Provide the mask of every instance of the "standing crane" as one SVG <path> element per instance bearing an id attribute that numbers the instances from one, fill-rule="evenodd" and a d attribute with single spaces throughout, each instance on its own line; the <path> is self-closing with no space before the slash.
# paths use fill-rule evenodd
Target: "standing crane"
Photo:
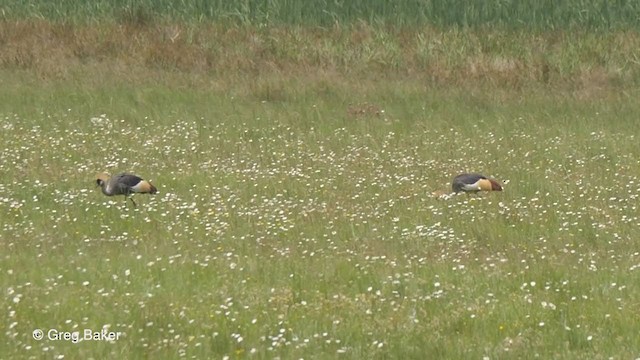
<path id="1" fill-rule="evenodd" d="M 454 193 L 463 192 L 472 193 L 476 193 L 480 191 L 502 191 L 502 185 L 496 180 L 477 173 L 464 173 L 454 177 L 452 184 L 452 189 Z"/>
<path id="2" fill-rule="evenodd" d="M 97 175 L 96 184 L 101 187 L 103 194 L 109 196 L 120 195 L 124 195 L 125 199 L 130 198 L 135 208 L 137 205 L 132 197 L 136 193 L 146 193 L 153 194 L 157 192 L 157 188 L 147 181 L 138 176 L 127 173 L 122 173 L 111 176 L 106 173 L 101 173 Z"/>

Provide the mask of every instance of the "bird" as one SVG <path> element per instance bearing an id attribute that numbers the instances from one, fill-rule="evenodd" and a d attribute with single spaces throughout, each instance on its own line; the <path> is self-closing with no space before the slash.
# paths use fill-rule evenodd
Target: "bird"
<path id="1" fill-rule="evenodd" d="M 480 191 L 502 191 L 502 185 L 496 180 L 477 173 L 464 173 L 455 177 L 452 182 L 452 189 L 454 193 L 464 192 L 469 193 L 476 193 Z"/>
<path id="2" fill-rule="evenodd" d="M 97 175 L 96 181 L 96 185 L 101 187 L 103 194 L 109 196 L 120 195 L 124 195 L 126 201 L 128 197 L 136 208 L 137 206 L 132 197 L 135 193 L 145 193 L 154 194 L 157 192 L 157 188 L 147 181 L 136 175 L 128 173 L 122 173 L 111 176 L 107 173 L 101 173 Z"/>

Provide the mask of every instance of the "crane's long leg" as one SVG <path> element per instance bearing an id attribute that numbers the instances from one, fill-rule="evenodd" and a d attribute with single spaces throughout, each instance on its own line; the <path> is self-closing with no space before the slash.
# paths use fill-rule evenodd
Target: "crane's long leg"
<path id="1" fill-rule="evenodd" d="M 135 207 L 137 207 L 137 205 L 131 196 L 129 196 L 125 195 L 124 200 L 125 198 L 125 207 L 126 205 L 127 199 L 130 199 L 134 206 Z"/>

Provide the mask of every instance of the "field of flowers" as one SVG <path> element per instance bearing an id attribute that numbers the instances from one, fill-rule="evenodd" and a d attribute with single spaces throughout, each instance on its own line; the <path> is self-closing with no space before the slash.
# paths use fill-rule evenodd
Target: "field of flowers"
<path id="1" fill-rule="evenodd" d="M 35 1 L 0 4 L 0 289 L 0 318 L 4 324 L 0 358 L 388 359 L 640 359 L 640 231 L 639 112 L 640 50 L 635 3 L 625 1 L 513 2 L 471 2 L 453 8 L 448 1 L 318 2 L 308 9 L 293 1 L 192 2 L 145 0 L 136 7 L 127 2 L 71 0 L 58 2 Z M 105 197 L 96 186 L 96 173 L 134 172 L 155 184 L 158 194 L 136 196 L 136 209 L 121 197 Z M 462 172 L 480 172 L 506 182 L 503 193 L 447 196 L 452 178 Z"/>
<path id="2" fill-rule="evenodd" d="M 52 96 L 49 88 L 33 90 L 33 102 L 50 110 L 3 113 L 0 120 L 0 232 L 3 336 L 0 352 L 12 358 L 184 357 L 191 358 L 434 358 L 632 358 L 640 356 L 638 289 L 640 265 L 638 202 L 640 179 L 635 105 L 621 98 L 598 101 L 563 99 L 538 93 L 526 100 L 462 92 L 418 94 L 414 87 L 384 82 L 370 94 L 373 101 L 344 103 L 323 95 L 283 101 L 258 100 L 253 97 L 202 93 L 199 104 L 188 107 L 179 90 L 101 91 L 113 96 L 96 100 L 98 92 L 80 95 L 71 87 Z M 154 196 L 136 195 L 137 209 L 121 197 L 107 198 L 94 186 L 96 172 L 131 171 L 150 180 L 160 191 Z M 502 193 L 439 199 L 431 193 L 448 190 L 450 178 L 462 171 L 478 171 L 509 181 Z M 85 331 L 120 333 L 117 340 L 90 340 L 82 338 Z M 89 112 L 112 105 L 121 115 Z M 132 93 L 141 106 L 126 113 Z M 34 340 L 34 329 L 42 329 L 44 340 Z"/>

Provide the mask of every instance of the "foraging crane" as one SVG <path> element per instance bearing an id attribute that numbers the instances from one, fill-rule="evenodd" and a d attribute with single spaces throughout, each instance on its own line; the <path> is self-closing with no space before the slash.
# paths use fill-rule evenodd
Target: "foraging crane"
<path id="1" fill-rule="evenodd" d="M 108 196 L 121 195 L 125 195 L 125 203 L 127 198 L 131 200 L 134 206 L 134 207 L 138 207 L 132 197 L 136 193 L 146 193 L 153 194 L 157 192 L 157 188 L 147 181 L 135 175 L 127 173 L 122 173 L 111 176 L 106 173 L 101 173 L 97 175 L 96 184 L 101 187 L 103 193 Z"/>
<path id="2" fill-rule="evenodd" d="M 452 185 L 452 189 L 454 193 L 463 192 L 472 193 L 476 193 L 480 191 L 502 191 L 502 185 L 495 180 L 476 173 L 464 173 L 457 176 L 453 179 Z"/>

